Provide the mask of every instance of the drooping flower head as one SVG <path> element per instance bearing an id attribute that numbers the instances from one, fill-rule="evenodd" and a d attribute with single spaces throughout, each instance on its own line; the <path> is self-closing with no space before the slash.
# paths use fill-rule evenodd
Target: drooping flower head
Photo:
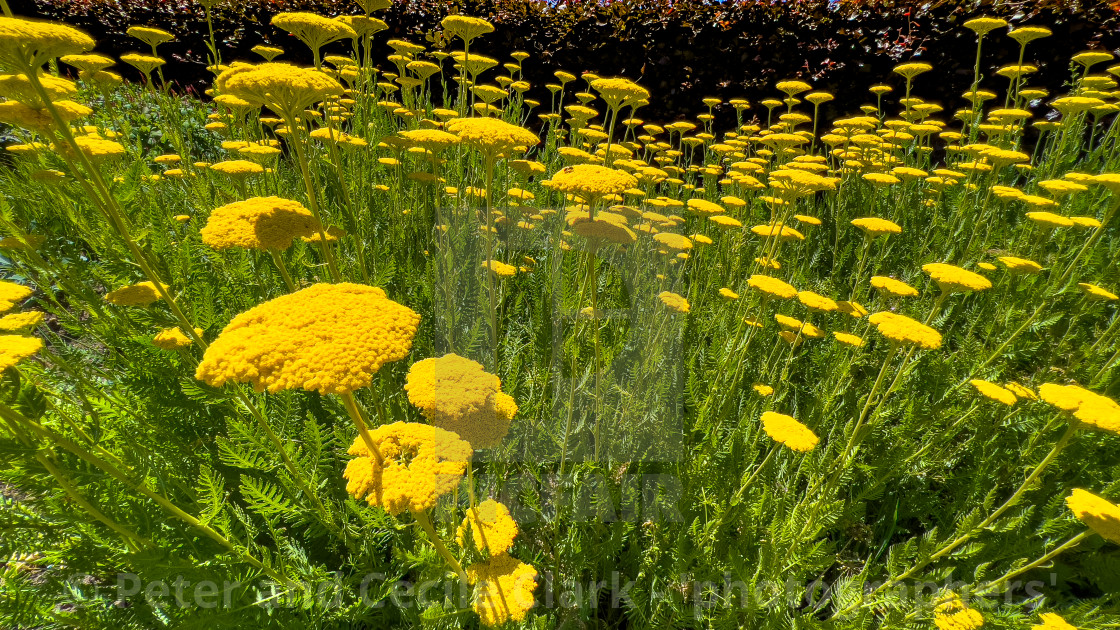
<path id="1" fill-rule="evenodd" d="M 200 232 L 203 243 L 216 249 L 237 247 L 267 250 L 286 250 L 297 237 L 310 237 L 318 232 L 318 223 L 308 209 L 298 202 L 273 196 L 269 197 L 256 197 L 228 204 L 215 209 Z"/>
<path id="2" fill-rule="evenodd" d="M 410 368 L 404 388 L 411 403 L 420 409 L 433 425 L 456 433 L 475 449 L 490 448 L 499 445 L 508 432 L 510 424 L 518 408 L 514 398 L 501 391 L 500 377 L 486 372 L 481 364 L 455 354 L 448 354 L 438 358 L 430 358 L 419 361 Z"/>
<path id="3" fill-rule="evenodd" d="M 466 515 L 457 531 L 457 541 L 460 546 L 465 546 L 468 531 L 477 550 L 490 556 L 505 553 L 511 548 L 518 533 L 518 527 L 506 506 L 492 499 L 487 499 L 476 506 L 467 510 Z"/>
<path id="4" fill-rule="evenodd" d="M 423 512 L 433 508 L 441 497 L 458 487 L 469 463 L 472 453 L 471 447 L 454 433 L 429 425 L 417 423 L 397 422 L 382 426 L 370 432 L 370 437 L 380 457 L 373 456 L 361 435 L 357 437 L 348 451 L 355 458 L 348 462 L 343 474 L 348 481 L 346 491 L 357 500 L 365 499 L 371 506 L 380 507 L 394 516 L 405 511 Z"/>
<path id="5" fill-rule="evenodd" d="M 384 364 L 404 358 L 410 350 L 420 317 L 412 310 L 387 298 L 382 289 L 350 283 L 328 284 L 321 283 L 261 304 L 235 317 L 207 350 L 194 376 L 213 386 L 220 386 L 228 382 L 251 383 L 257 391 L 294 389 L 343 394 L 369 385 L 373 376 Z"/>
<path id="6" fill-rule="evenodd" d="M 761 419 L 764 431 L 773 439 L 795 451 L 806 452 L 813 450 L 820 440 L 810 429 L 789 415 L 768 411 L 762 414 Z"/>
<path id="7" fill-rule="evenodd" d="M 522 621 L 535 603 L 534 592 L 536 585 L 537 572 L 535 568 L 506 554 L 497 554 L 487 561 L 471 565 L 466 570 L 469 582 L 475 586 L 472 607 L 480 617 L 483 624 L 492 627 L 501 625 L 510 621 Z"/>

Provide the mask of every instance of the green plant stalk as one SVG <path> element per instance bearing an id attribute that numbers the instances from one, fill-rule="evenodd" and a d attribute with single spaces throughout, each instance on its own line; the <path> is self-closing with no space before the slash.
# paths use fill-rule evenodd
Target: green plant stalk
<path id="1" fill-rule="evenodd" d="M 369 426 L 354 397 L 351 391 L 340 395 L 348 412 L 369 452 L 377 460 L 378 466 L 384 468 L 384 460 L 369 431 Z"/>
<path id="2" fill-rule="evenodd" d="M 241 550 L 231 540 L 183 510 L 166 498 L 148 488 L 145 484 L 132 481 L 126 473 L 111 464 L 88 451 L 64 436 L 16 412 L 5 405 L 0 405 L 0 415 L 11 421 L 22 423 L 34 433 L 53 442 L 119 481 L 132 490 L 152 500 L 185 523 L 196 529 L 245 562 L 280 583 L 286 583 L 288 579 L 246 551 Z"/>
<path id="3" fill-rule="evenodd" d="M 464 585 L 470 584 L 469 580 L 465 571 L 459 562 L 450 552 L 445 545 L 433 526 L 426 512 L 419 512 L 413 511 L 412 514 L 414 518 L 425 532 L 438 553 L 456 574 Z"/>
<path id="4" fill-rule="evenodd" d="M 311 176 L 310 167 L 307 157 L 302 135 L 303 128 L 302 123 L 297 125 L 295 116 L 292 112 L 286 111 L 282 113 L 289 131 L 289 137 L 293 139 L 291 143 L 294 148 L 308 199 L 309 208 L 312 212 L 317 222 L 317 228 L 320 239 L 320 246 L 333 282 L 341 282 L 341 277 L 327 239 L 326 228 L 319 205 L 317 192 Z"/>
<path id="5" fill-rule="evenodd" d="M 279 252 L 270 249 L 269 253 L 284 282 L 290 293 L 296 292 L 296 287 Z"/>

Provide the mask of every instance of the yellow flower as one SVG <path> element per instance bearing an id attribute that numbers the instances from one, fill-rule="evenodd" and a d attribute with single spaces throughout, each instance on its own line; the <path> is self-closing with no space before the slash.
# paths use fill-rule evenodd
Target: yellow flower
<path id="1" fill-rule="evenodd" d="M 495 260 L 491 260 L 489 263 L 489 270 L 497 276 L 500 277 L 513 277 L 517 272 L 517 267 Z M 483 261 L 481 265 L 484 269 L 488 267 L 487 261 Z"/>
<path id="2" fill-rule="evenodd" d="M 1008 406 L 1012 406 L 1017 402 L 1017 398 L 1013 392 L 997 384 L 982 380 L 974 379 L 969 381 L 977 390 L 982 396 L 1001 403 Z"/>
<path id="3" fill-rule="evenodd" d="M 298 388 L 322 393 L 347 393 L 370 384 L 373 375 L 386 363 L 399 360 L 408 355 L 420 318 L 415 312 L 389 299 L 381 289 L 352 283 L 329 284 L 323 283 L 263 303 L 235 317 L 207 350 L 194 376 L 213 386 L 220 386 L 228 382 L 249 382 L 258 391 L 278 391 Z"/>
<path id="4" fill-rule="evenodd" d="M 120 288 L 105 295 L 106 302 L 120 306 L 134 306 L 143 307 L 149 305 L 162 298 L 155 285 L 149 281 L 144 281 L 136 284 Z M 165 291 L 169 288 L 166 284 L 162 286 Z"/>
<path id="5" fill-rule="evenodd" d="M 271 24 L 292 34 L 306 44 L 310 48 L 316 51 L 328 43 L 345 38 L 355 38 L 359 35 L 354 29 L 339 20 L 307 12 L 283 12 L 275 15 L 271 20 Z"/>
<path id="6" fill-rule="evenodd" d="M 909 80 L 922 73 L 932 70 L 932 65 L 920 62 L 912 62 L 898 65 L 892 70 L 896 73 Z"/>
<path id="7" fill-rule="evenodd" d="M 157 56 L 139 54 L 135 53 L 130 53 L 121 55 L 120 59 L 146 75 L 150 73 L 157 68 L 165 64 L 165 60 Z"/>
<path id="8" fill-rule="evenodd" d="M 30 311 L 26 312 L 14 313 L 0 317 L 0 331 L 7 332 L 14 332 L 38 325 L 43 320 L 43 313 L 39 311 Z"/>
<path id="9" fill-rule="evenodd" d="M 1088 298 L 1106 301 L 1114 301 L 1120 298 L 1119 296 L 1096 285 L 1088 283 L 1078 283 L 1078 287 Z"/>
<path id="10" fill-rule="evenodd" d="M 663 291 L 658 296 L 662 303 L 671 310 L 680 313 L 686 313 L 690 312 L 690 306 L 687 300 L 683 297 L 675 293 L 667 291 Z"/>
<path id="11" fill-rule="evenodd" d="M 1069 227 L 1073 226 L 1074 222 L 1068 218 L 1057 214 L 1045 211 L 1035 211 L 1033 212 L 1027 212 L 1025 216 L 1032 221 L 1046 228 Z"/>
<path id="12" fill-rule="evenodd" d="M 808 308 L 815 311 L 824 312 L 832 312 L 838 310 L 839 306 L 834 300 L 810 291 L 800 291 L 797 295 L 800 302 Z"/>
<path id="13" fill-rule="evenodd" d="M 863 339 L 856 335 L 848 333 L 834 331 L 833 334 L 836 339 L 841 343 L 855 347 L 862 347 L 865 343 Z"/>
<path id="14" fill-rule="evenodd" d="M 348 481 L 346 491 L 357 500 L 365 499 L 369 505 L 381 508 L 394 516 L 405 511 L 423 512 L 434 507 L 440 497 L 458 487 L 473 454 L 470 445 L 451 432 L 433 426 L 417 423 L 398 422 L 382 426 L 370 432 L 370 437 L 381 458 L 372 455 L 362 436 L 358 436 L 347 452 L 355 456 L 347 464 L 342 476 Z"/>
<path id="15" fill-rule="evenodd" d="M 590 164 L 578 164 L 563 168 L 551 177 L 549 186 L 559 191 L 571 194 L 575 194 L 588 199 L 600 198 L 606 195 L 619 194 L 637 185 L 637 179 L 631 175 L 621 170 Z"/>
<path id="16" fill-rule="evenodd" d="M 761 419 L 764 431 L 774 440 L 783 444 L 793 450 L 801 452 L 808 452 L 814 450 L 820 439 L 807 427 L 791 416 L 774 412 L 768 411 L 762 414 Z"/>
<path id="17" fill-rule="evenodd" d="M 775 319 L 780 325 L 793 331 L 805 337 L 816 338 L 820 338 L 825 335 L 824 331 L 810 323 L 801 321 L 795 318 L 780 314 L 775 314 Z"/>
<path id="18" fill-rule="evenodd" d="M 718 293 L 723 297 L 730 300 L 736 300 L 740 298 L 739 294 L 725 287 L 719 289 Z"/>
<path id="19" fill-rule="evenodd" d="M 466 570 L 469 583 L 475 586 L 472 605 L 484 625 L 494 627 L 513 621 L 518 622 L 524 620 L 527 613 L 535 604 L 534 591 L 536 587 L 537 572 L 535 568 L 504 553 L 492 556 L 489 560 L 471 565 Z"/>
<path id="20" fill-rule="evenodd" d="M 200 231 L 202 242 L 216 249 L 238 247 L 267 250 L 281 250 L 290 247 L 293 240 L 298 237 L 310 237 L 318 231 L 318 224 L 310 211 L 297 201 L 274 197 L 256 197 L 221 206 L 212 212 L 206 224 Z"/>
<path id="21" fill-rule="evenodd" d="M 112 58 L 97 54 L 75 54 L 61 57 L 60 60 L 65 63 L 79 69 L 84 79 L 93 75 L 99 71 L 111 66 L 115 63 Z"/>
<path id="22" fill-rule="evenodd" d="M 1022 45 L 1026 45 L 1027 43 L 1036 39 L 1047 37 L 1052 34 L 1051 30 L 1045 27 L 1031 26 L 1025 26 L 1013 30 L 1007 35 Z"/>
<path id="23" fill-rule="evenodd" d="M 251 51 L 259 55 L 264 58 L 266 62 L 270 62 L 285 52 L 282 48 L 263 45 L 256 45 L 251 48 Z"/>
<path id="24" fill-rule="evenodd" d="M 857 319 L 867 315 L 869 311 L 857 302 L 851 301 L 841 301 L 837 303 L 840 311 Z"/>
<path id="25" fill-rule="evenodd" d="M 944 263 L 929 263 L 922 266 L 923 271 L 930 275 L 933 280 L 937 282 L 941 290 L 946 293 L 979 291 L 991 288 L 992 284 L 988 279 L 975 273 L 956 266 Z"/>
<path id="26" fill-rule="evenodd" d="M 601 216 L 592 219 L 588 216 L 575 216 L 569 218 L 572 233 L 585 238 L 619 244 L 627 244 L 636 241 L 636 234 L 623 223 L 613 221 Z M 604 212 L 599 215 L 609 214 Z"/>
<path id="27" fill-rule="evenodd" d="M 749 286 L 763 292 L 765 294 L 783 299 L 789 299 L 795 297 L 798 292 L 794 287 L 783 281 L 766 275 L 754 274 L 748 280 Z"/>
<path id="28" fill-rule="evenodd" d="M 938 331 L 911 318 L 891 312 L 887 311 L 872 314 L 868 320 L 876 326 L 879 332 L 889 339 L 898 343 L 915 346 L 924 349 L 938 349 L 941 345 L 942 337 Z"/>
<path id="29" fill-rule="evenodd" d="M 999 262 L 1005 265 L 1010 272 L 1018 274 L 1036 275 L 1042 270 L 1042 266 L 1036 262 L 1026 259 L 1008 256 L 998 257 Z"/>
<path id="30" fill-rule="evenodd" d="M 428 420 L 434 425 L 457 434 L 475 449 L 489 448 L 499 445 L 506 435 L 518 407 L 513 398 L 501 391 L 501 382 L 498 376 L 485 372 L 481 364 L 454 354 L 448 354 L 438 358 L 428 358 L 415 363 L 409 370 L 404 388 L 411 403 L 420 409 Z"/>
<path id="31" fill-rule="evenodd" d="M 481 18 L 459 15 L 449 15 L 441 20 L 441 25 L 446 32 L 453 36 L 457 36 L 465 42 L 469 42 L 479 36 L 493 32 L 495 27 L 489 22 Z"/>
<path id="32" fill-rule="evenodd" d="M 460 143 L 461 139 L 457 135 L 436 129 L 417 129 L 415 130 L 402 131 L 399 135 L 407 140 L 410 144 L 427 149 L 435 153 Z"/>
<path id="33" fill-rule="evenodd" d="M 473 508 L 467 510 L 466 515 L 458 529 L 456 538 L 460 547 L 464 547 L 466 534 L 469 530 L 476 549 L 490 556 L 503 554 L 511 548 L 518 533 L 518 527 L 506 506 L 492 499 L 487 499 Z"/>
<path id="34" fill-rule="evenodd" d="M 919 295 L 918 290 L 906 283 L 889 277 L 881 276 L 873 276 L 871 279 L 871 285 L 883 294 L 893 297 L 913 297 Z"/>
<path id="35" fill-rule="evenodd" d="M 650 94 L 648 90 L 627 79 L 621 78 L 599 78 L 591 82 L 591 88 L 597 91 L 610 109 L 616 109 L 627 106 L 639 101 L 649 98 Z"/>
<path id="36" fill-rule="evenodd" d="M 447 131 L 458 135 L 462 142 L 481 151 L 493 160 L 498 154 L 507 154 L 519 147 L 531 147 L 539 143 L 539 138 L 530 131 L 495 118 L 487 117 L 483 118 L 458 118 L 447 122 Z"/>
<path id="37" fill-rule="evenodd" d="M 987 17 L 977 17 L 964 22 L 964 26 L 981 36 L 995 29 L 1006 27 L 1008 23 L 1003 19 Z"/>
<path id="38" fill-rule="evenodd" d="M 760 383 L 756 383 L 751 386 L 757 393 L 763 397 L 769 397 L 774 393 L 774 389 L 770 386 Z"/>
<path id="39" fill-rule="evenodd" d="M 174 36 L 170 33 L 161 29 L 141 26 L 133 26 L 128 28 L 126 32 L 130 36 L 140 40 L 152 47 L 156 47 L 160 44 L 173 40 Z"/>
<path id="40" fill-rule="evenodd" d="M 767 238 L 775 237 L 780 241 L 804 240 L 804 235 L 797 230 L 789 227 L 781 223 L 773 223 L 766 225 L 756 225 L 751 228 L 752 233 Z"/>
<path id="41" fill-rule="evenodd" d="M 946 610 L 936 612 L 934 616 L 934 623 L 938 630 L 976 630 L 984 625 L 983 616 L 976 610 L 962 606 L 956 610 Z"/>
<path id="42" fill-rule="evenodd" d="M 708 220 L 719 226 L 725 228 L 738 228 L 742 227 L 742 223 L 738 220 L 728 216 L 720 215 L 710 216 Z"/>
<path id="43" fill-rule="evenodd" d="M 1101 497 L 1086 490 L 1077 488 L 1072 491 L 1070 496 L 1066 500 L 1067 506 L 1079 520 L 1103 538 L 1120 545 L 1120 507 Z"/>
<path id="44" fill-rule="evenodd" d="M 153 337 L 153 345 L 165 350 L 173 350 L 188 347 L 193 343 L 192 339 L 182 332 L 180 328 L 175 327 L 162 330 Z M 196 336 L 202 337 L 203 330 L 198 327 L 194 329 Z"/>
<path id="45" fill-rule="evenodd" d="M 687 200 L 687 208 L 697 214 L 704 215 L 712 215 L 727 212 L 724 208 L 717 204 L 698 198 Z"/>
<path id="46" fill-rule="evenodd" d="M 888 220 L 874 217 L 852 219 L 851 224 L 865 232 L 869 237 L 874 237 L 882 235 L 899 234 L 902 230 L 900 226 L 893 222 Z"/>
<path id="47" fill-rule="evenodd" d="M 42 340 L 36 337 L 29 337 L 18 335 L 0 335 L 0 371 L 16 366 L 20 361 L 37 353 L 43 346 Z"/>
<path id="48" fill-rule="evenodd" d="M 254 162 L 246 160 L 228 160 L 212 164 L 208 169 L 228 176 L 240 178 L 248 177 L 254 175 L 262 174 L 266 171 L 262 166 Z"/>
<path id="49" fill-rule="evenodd" d="M 36 108 L 13 100 L 0 103 L 0 122 L 42 133 L 53 129 L 55 125 L 53 118 L 45 108 Z M 71 122 L 92 114 L 93 110 L 87 106 L 71 101 L 55 101 L 53 104 L 63 122 Z M 77 138 L 80 147 L 87 139 L 84 135 Z M 63 145 L 68 154 L 69 145 Z M 120 151 L 123 155 L 123 146 Z"/>
<path id="50" fill-rule="evenodd" d="M 667 232 L 660 232 L 653 235 L 653 240 L 659 244 L 669 249 L 678 250 L 689 250 L 693 248 L 693 244 L 691 240 L 683 235 Z"/>
<path id="51" fill-rule="evenodd" d="M 17 304 L 32 294 L 32 289 L 15 283 L 4 281 L 0 281 L 0 313 L 6 312 L 10 310 Z"/>
<path id="52" fill-rule="evenodd" d="M 296 119 L 302 111 L 328 98 L 341 96 L 344 92 L 342 84 L 319 70 L 299 68 L 287 63 L 266 63 L 255 66 L 250 65 L 233 67 L 219 75 L 214 84 L 221 91 L 235 96 L 258 106 L 264 106 L 288 118 Z"/>
<path id="53" fill-rule="evenodd" d="M 1041 624 L 1031 626 L 1031 630 L 1078 630 L 1075 626 L 1071 625 L 1058 615 L 1054 613 L 1041 613 L 1040 618 Z"/>
<path id="54" fill-rule="evenodd" d="M 50 59 L 67 55 L 75 55 L 91 50 L 96 43 L 93 39 L 79 30 L 65 25 L 10 17 L 0 17 L 0 66 L 6 66 L 24 71 L 28 70 L 36 71 Z"/>
<path id="55" fill-rule="evenodd" d="M 45 105 L 26 74 L 5 74 L 0 76 L 0 96 L 20 102 L 34 109 L 42 109 Z M 54 102 L 67 99 L 77 94 L 77 86 L 71 81 L 43 74 L 39 79 L 40 85 L 46 93 L 49 101 Z"/>

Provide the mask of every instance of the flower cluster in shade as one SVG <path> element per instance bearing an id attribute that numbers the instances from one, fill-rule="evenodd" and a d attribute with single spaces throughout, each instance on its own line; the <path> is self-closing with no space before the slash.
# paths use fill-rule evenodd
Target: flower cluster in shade
<path id="1" fill-rule="evenodd" d="M 225 205 L 215 209 L 200 232 L 202 242 L 216 249 L 237 247 L 267 250 L 282 250 L 290 247 L 294 239 L 311 237 L 318 232 L 319 225 L 310 211 L 298 202 L 273 196 L 269 197 L 255 197 Z"/>
<path id="2" fill-rule="evenodd" d="M 153 337 L 153 345 L 161 349 L 168 350 L 175 350 L 189 347 L 194 341 L 188 336 L 179 327 L 173 327 L 162 330 Z M 202 338 L 203 330 L 199 328 L 194 328 L 195 336 Z"/>
<path id="3" fill-rule="evenodd" d="M 1120 507 L 1106 499 L 1084 489 L 1075 488 L 1066 499 L 1066 505 L 1080 521 L 1103 538 L 1113 543 L 1120 544 Z"/>
<path id="4" fill-rule="evenodd" d="M 461 547 L 465 547 L 468 534 L 478 552 L 493 556 L 508 552 L 519 532 L 516 522 L 505 505 L 492 499 L 487 499 L 476 506 L 468 509 L 464 518 L 456 533 L 456 540 Z"/>
<path id="5" fill-rule="evenodd" d="M 371 453 L 364 439 L 359 435 L 347 452 L 355 457 L 348 462 L 343 474 L 348 483 L 346 489 L 351 496 L 395 515 L 408 511 L 423 512 L 434 507 L 440 497 L 450 492 L 458 486 L 468 466 L 472 452 L 471 446 L 453 433 L 433 426 L 419 423 L 397 422 L 382 426 L 370 432 L 370 438 L 380 457 Z"/>
<path id="6" fill-rule="evenodd" d="M 470 565 L 466 570 L 469 582 L 475 586 L 472 607 L 479 616 L 483 624 L 490 626 L 498 626 L 511 621 L 522 621 L 535 602 L 534 591 L 536 587 L 537 572 L 535 568 L 507 554 L 503 553 L 492 556 L 486 561 Z"/>
<path id="7" fill-rule="evenodd" d="M 420 318 L 414 311 L 389 299 L 382 289 L 351 283 L 328 284 L 322 283 L 263 303 L 235 317 L 208 348 L 196 370 L 195 377 L 217 387 L 230 382 L 252 384 L 256 391 L 296 389 L 341 394 L 369 385 L 373 376 L 384 364 L 402 359 L 410 351 Z"/>
<path id="8" fill-rule="evenodd" d="M 518 407 L 514 399 L 502 391 L 500 377 L 484 371 L 483 365 L 452 353 L 439 358 L 428 358 L 413 364 L 408 373 L 404 388 L 411 403 L 416 406 L 433 425 L 457 434 L 475 449 L 497 447 L 505 437 Z"/>
<path id="9" fill-rule="evenodd" d="M 105 298 L 109 303 L 120 306 L 145 307 L 162 298 L 155 284 L 149 281 L 143 281 L 138 283 L 117 289 L 106 294 Z M 166 285 L 161 285 L 165 292 L 170 288 Z"/>

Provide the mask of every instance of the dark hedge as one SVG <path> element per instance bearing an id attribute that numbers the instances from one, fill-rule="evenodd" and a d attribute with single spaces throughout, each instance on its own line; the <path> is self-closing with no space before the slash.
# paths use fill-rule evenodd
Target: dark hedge
<path id="1" fill-rule="evenodd" d="M 809 0 L 787 2 L 686 0 L 640 0 L 545 2 L 538 0 L 474 0 L 455 2 L 428 0 L 398 0 L 379 16 L 390 25 L 390 31 L 376 35 L 381 43 L 395 37 L 422 42 L 448 12 L 488 17 L 497 29 L 473 48 L 502 57 L 516 49 L 533 53 L 523 66 L 539 100 L 549 101 L 543 84 L 554 81 L 554 69 L 632 77 L 653 91 L 652 104 L 639 115 L 660 121 L 701 112 L 703 97 L 759 99 L 774 95 L 773 84 L 780 79 L 798 77 L 837 95 L 824 114 L 850 113 L 871 99 L 865 88 L 880 81 L 901 83 L 889 70 L 898 63 L 916 58 L 933 64 L 937 70 L 917 80 L 915 94 L 955 108 L 971 81 L 975 50 L 973 34 L 960 23 L 979 14 L 1004 17 L 1016 25 L 1047 25 L 1055 34 L 1028 46 L 1027 60 L 1044 68 L 1030 83 L 1058 93 L 1069 78 L 1068 57 L 1086 47 L 1114 51 L 1120 46 L 1120 17 L 1115 2 L 1050 0 L 1034 2 L 963 2 L 900 0 L 882 2 Z M 99 51 L 116 56 L 142 47 L 124 33 L 129 25 L 155 26 L 174 32 L 180 40 L 160 47 L 170 62 L 164 73 L 181 87 L 197 90 L 207 85 L 205 27 L 201 6 L 192 0 L 14 0 L 15 13 L 62 21 L 84 28 L 99 41 Z M 215 21 L 225 60 L 256 58 L 248 50 L 261 41 L 280 45 L 290 52 L 281 58 L 307 64 L 311 57 L 302 44 L 268 24 L 273 13 L 286 10 L 312 10 L 329 16 L 359 12 L 350 0 L 226 0 L 216 12 Z M 996 32 L 986 38 L 984 67 L 988 69 L 1016 61 L 1017 44 Z M 1005 80 L 992 75 L 983 85 L 1002 90 Z M 348 51 L 348 45 L 333 44 L 336 52 Z M 730 117 L 730 108 L 725 106 L 721 116 Z"/>

